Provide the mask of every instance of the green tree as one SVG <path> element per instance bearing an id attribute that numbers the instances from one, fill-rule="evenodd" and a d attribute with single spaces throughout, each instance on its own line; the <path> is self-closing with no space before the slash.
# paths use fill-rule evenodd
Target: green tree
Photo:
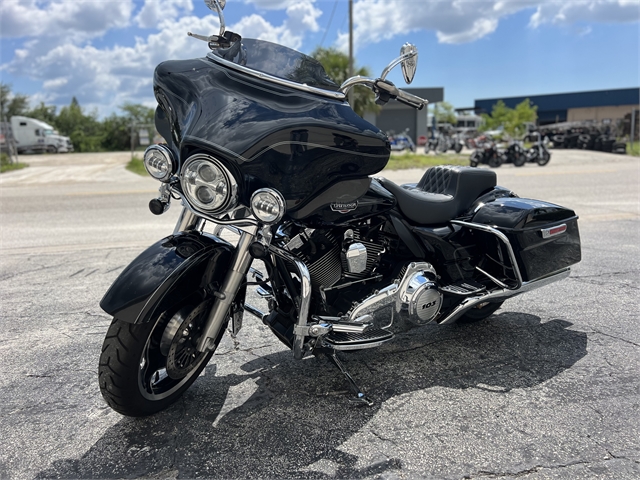
<path id="1" fill-rule="evenodd" d="M 444 102 L 439 102 L 434 105 L 434 115 L 436 119 L 437 123 L 448 123 L 454 126 L 457 124 L 457 119 L 454 108 L 450 103 L 442 101 Z"/>
<path id="2" fill-rule="evenodd" d="M 110 122 L 113 126 L 118 125 L 118 132 L 114 131 L 113 136 L 118 135 L 119 139 L 123 138 L 123 125 L 126 124 L 127 128 L 127 150 L 131 145 L 131 135 L 134 135 L 134 144 L 138 146 L 139 142 L 138 136 L 141 128 L 148 130 L 149 137 L 153 138 L 155 131 L 154 125 L 155 117 L 155 110 L 146 106 L 141 104 L 126 103 L 118 107 L 126 114 L 122 117 L 112 118 Z"/>
<path id="3" fill-rule="evenodd" d="M 29 101 L 27 95 L 17 94 L 12 94 L 11 86 L 4 83 L 0 83 L 0 113 L 4 121 L 8 122 L 12 116 L 25 114 L 28 108 Z"/>
<path id="4" fill-rule="evenodd" d="M 131 123 L 140 125 L 143 124 L 154 124 L 155 114 L 155 110 L 144 105 L 140 104 L 135 104 L 127 102 L 119 107 L 125 114 L 125 118 L 127 118 Z"/>
<path id="5" fill-rule="evenodd" d="M 47 123 L 55 126 L 57 118 L 56 111 L 57 110 L 56 106 L 50 105 L 48 106 L 43 103 L 45 102 L 40 102 L 40 104 L 34 108 L 26 112 L 25 111 L 25 116 L 41 120 Z"/>
<path id="6" fill-rule="evenodd" d="M 520 137 L 527 133 L 527 123 L 535 123 L 537 119 L 537 106 L 533 105 L 528 98 L 518 104 L 514 109 L 507 107 L 501 99 L 493 106 L 491 115 L 482 114 L 484 121 L 482 130 L 493 130 L 502 126 L 505 132 L 512 137 Z"/>
<path id="7" fill-rule="evenodd" d="M 103 132 L 96 113 L 85 114 L 77 99 L 74 96 L 69 106 L 66 106 L 61 109 L 55 123 L 61 134 L 69 136 L 74 145 L 74 149 L 79 152 L 88 152 L 101 151 L 101 147 Z"/>
<path id="8" fill-rule="evenodd" d="M 523 137 L 527 132 L 527 124 L 535 124 L 537 117 L 537 106 L 532 104 L 532 102 L 527 98 L 516 106 L 513 110 L 510 118 L 505 125 L 505 131 L 513 137 Z"/>
<path id="9" fill-rule="evenodd" d="M 129 150 L 131 143 L 131 122 L 129 118 L 113 114 L 102 121 L 102 127 L 103 135 L 101 145 L 104 150 L 111 151 L 118 151 Z"/>
<path id="10" fill-rule="evenodd" d="M 320 62 L 324 68 L 328 76 L 339 85 L 343 83 L 349 76 L 349 56 L 343 53 L 334 48 L 325 48 L 319 47 L 311 53 L 311 56 Z M 380 111 L 380 107 L 375 102 L 375 96 L 371 90 L 362 86 L 355 86 L 353 94 L 353 103 L 352 108 L 358 115 L 363 116 L 365 112 L 371 112 L 376 113 Z M 358 75 L 370 77 L 372 73 L 365 67 L 356 68 L 354 65 L 354 75 Z"/>

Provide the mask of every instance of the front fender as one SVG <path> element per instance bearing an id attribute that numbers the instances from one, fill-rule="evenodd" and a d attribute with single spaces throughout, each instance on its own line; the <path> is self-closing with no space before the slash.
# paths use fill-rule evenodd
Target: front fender
<path id="1" fill-rule="evenodd" d="M 100 307 L 109 314 L 129 323 L 146 323 L 158 312 L 165 311 L 173 300 L 185 297 L 216 282 L 221 283 L 228 269 L 234 249 L 231 244 L 215 236 L 198 232 L 181 232 L 158 241 L 142 253 L 125 268 L 108 290 L 100 302 Z"/>

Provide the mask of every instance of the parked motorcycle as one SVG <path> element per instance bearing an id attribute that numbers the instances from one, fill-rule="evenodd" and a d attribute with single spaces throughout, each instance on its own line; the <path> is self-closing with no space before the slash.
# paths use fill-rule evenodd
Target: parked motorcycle
<path id="1" fill-rule="evenodd" d="M 535 162 L 540 166 L 544 166 L 550 161 L 551 155 L 544 142 L 543 142 L 539 133 L 535 132 L 538 136 L 537 138 L 537 142 L 532 145 L 526 152 L 527 160 L 529 162 Z"/>
<path id="2" fill-rule="evenodd" d="M 445 152 L 449 150 L 453 150 L 457 153 L 460 153 L 464 146 L 458 135 L 453 135 L 443 132 L 436 132 L 425 146 L 425 153 L 429 153 L 432 149 L 436 154 Z"/>
<path id="3" fill-rule="evenodd" d="M 512 142 L 506 149 L 504 153 L 505 163 L 512 163 L 514 166 L 519 167 L 523 166 L 527 161 L 527 155 L 525 150 L 519 142 Z"/>
<path id="4" fill-rule="evenodd" d="M 393 339 L 395 333 L 430 323 L 449 324 L 459 319 L 478 321 L 491 316 L 505 300 L 567 277 L 581 256 L 577 217 L 573 210 L 541 201 L 525 199 L 498 185 L 492 170 L 450 166 L 432 167 L 415 184 L 401 185 L 374 176 L 389 162 L 390 146 L 386 135 L 354 113 L 345 97 L 350 88 L 360 84 L 374 91 L 380 104 L 395 100 L 421 110 L 428 102 L 399 89 L 385 78 L 400 63 L 406 83 L 412 82 L 417 66 L 417 49 L 408 43 L 378 78 L 353 77 L 337 86 L 317 61 L 291 49 L 265 41 L 249 39 L 225 30 L 221 0 L 205 1 L 221 18 L 221 29 L 216 36 L 189 35 L 207 42 L 211 50 L 205 58 L 163 62 L 155 69 L 156 127 L 167 143 L 148 147 L 143 157 L 147 172 L 160 183 L 159 196 L 148 204 L 153 214 L 163 214 L 175 198 L 182 202 L 182 212 L 173 233 L 153 244 L 125 268 L 101 300 L 101 307 L 114 318 L 104 341 L 99 366 L 99 387 L 108 404 L 123 415 L 140 416 L 156 413 L 174 403 L 201 374 L 228 329 L 233 336 L 242 328 L 244 313 L 256 316 L 299 360 L 308 355 L 326 355 L 342 372 L 360 404 L 373 404 L 342 365 L 337 353 L 377 347 Z M 246 289 L 254 286 L 269 305 L 264 312 L 246 302 Z M 224 228 L 240 236 L 235 245 L 220 237 Z M 260 260 L 266 270 L 252 269 L 253 260 Z"/>
<path id="5" fill-rule="evenodd" d="M 476 167 L 480 164 L 486 164 L 493 168 L 499 168 L 506 160 L 505 152 L 501 151 L 494 141 L 487 140 L 472 152 L 470 159 L 470 167 Z"/>
<path id="6" fill-rule="evenodd" d="M 408 150 L 412 152 L 416 152 L 416 147 L 412 139 L 408 134 L 409 129 L 406 129 L 402 134 L 396 134 L 388 132 L 387 131 L 390 144 L 391 151 L 401 151 Z"/>

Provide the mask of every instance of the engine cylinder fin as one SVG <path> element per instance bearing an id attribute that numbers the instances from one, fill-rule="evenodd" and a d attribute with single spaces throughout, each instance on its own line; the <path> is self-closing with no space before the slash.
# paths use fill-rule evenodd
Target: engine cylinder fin
<path id="1" fill-rule="evenodd" d="M 342 272 L 340 258 L 340 248 L 336 246 L 320 258 L 308 266 L 312 282 L 313 285 L 317 287 L 321 286 L 326 287 L 332 286 L 340 280 Z"/>

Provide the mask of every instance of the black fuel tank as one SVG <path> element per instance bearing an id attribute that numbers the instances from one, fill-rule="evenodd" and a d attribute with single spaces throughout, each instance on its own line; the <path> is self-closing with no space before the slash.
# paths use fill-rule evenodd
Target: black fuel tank
<path id="1" fill-rule="evenodd" d="M 229 67 L 213 58 L 163 62 L 157 67 L 154 79 L 156 96 L 172 127 L 172 139 L 183 160 L 195 150 L 206 150 L 224 162 L 238 178 L 243 202 L 256 188 L 272 187 L 281 192 L 285 198 L 288 212 L 293 215 L 317 194 L 342 181 L 363 179 L 383 169 L 389 159 L 390 147 L 386 135 L 354 113 L 347 102 L 264 80 Z M 265 71 L 264 57 L 268 51 L 280 58 L 287 53 L 290 57 L 284 64 L 291 72 L 279 72 L 293 82 L 303 78 L 310 82 L 318 77 L 317 70 L 309 69 L 309 57 L 281 46 L 256 40 L 243 40 L 246 50 L 245 66 L 259 65 Z M 317 87 L 330 89 L 330 84 L 322 79 Z M 252 65 L 252 53 L 255 49 L 259 54 Z"/>
<path id="2" fill-rule="evenodd" d="M 330 227 L 351 224 L 355 221 L 363 220 L 390 210 L 397 204 L 394 196 L 380 185 L 377 179 L 365 178 L 354 180 L 347 180 L 336 183 L 319 194 L 298 210 L 289 214 L 292 218 L 314 228 Z"/>

